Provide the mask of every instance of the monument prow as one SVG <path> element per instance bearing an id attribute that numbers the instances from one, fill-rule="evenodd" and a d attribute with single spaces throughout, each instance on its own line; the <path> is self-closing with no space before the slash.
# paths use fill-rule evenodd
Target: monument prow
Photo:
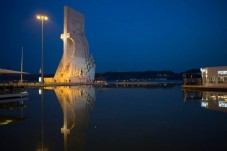
<path id="1" fill-rule="evenodd" d="M 94 61 L 94 60 L 92 56 L 89 51 L 89 46 L 87 40 L 85 36 L 84 21 L 84 15 L 65 5 L 64 10 L 64 32 L 65 33 L 61 34 L 61 38 L 63 41 L 63 55 L 61 60 L 54 77 L 54 82 L 60 83 L 64 82 L 89 83 L 94 81 L 95 71 L 96 64 L 95 66 Z"/>

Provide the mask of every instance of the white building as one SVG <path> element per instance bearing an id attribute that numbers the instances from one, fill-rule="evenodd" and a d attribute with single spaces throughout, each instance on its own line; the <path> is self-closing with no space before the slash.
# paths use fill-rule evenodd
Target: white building
<path id="1" fill-rule="evenodd" d="M 202 80 L 202 85 L 205 86 L 227 86 L 227 66 L 221 66 L 217 67 L 211 67 L 201 68 Z"/>

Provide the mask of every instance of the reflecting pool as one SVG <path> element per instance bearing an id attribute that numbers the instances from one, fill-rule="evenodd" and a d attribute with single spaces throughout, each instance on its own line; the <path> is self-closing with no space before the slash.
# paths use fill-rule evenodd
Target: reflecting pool
<path id="1" fill-rule="evenodd" d="M 75 151 L 124 151 L 128 150 L 133 151 L 152 151 L 203 151 L 201 150 L 212 151 L 214 150 L 221 151 L 227 150 L 226 146 L 227 138 L 227 92 L 204 92 L 182 91 L 180 86 L 171 87 L 143 88 L 104 88 L 106 87 L 95 88 L 91 86 L 72 86 L 70 87 L 50 87 L 42 89 L 26 89 L 30 97 L 8 100 L 0 100 L 0 139 L 1 151 Z"/>

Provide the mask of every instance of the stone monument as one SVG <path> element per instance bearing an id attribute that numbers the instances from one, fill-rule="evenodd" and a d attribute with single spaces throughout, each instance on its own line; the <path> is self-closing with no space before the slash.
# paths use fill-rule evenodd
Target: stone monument
<path id="1" fill-rule="evenodd" d="M 64 10 L 64 32 L 65 33 L 61 34 L 61 38 L 63 41 L 64 46 L 63 47 L 63 55 L 61 60 L 54 77 L 54 82 L 78 82 L 85 83 L 94 82 L 95 70 L 96 65 L 94 64 L 94 60 L 92 56 L 89 51 L 89 46 L 86 38 L 85 35 L 84 15 L 65 5 Z"/>

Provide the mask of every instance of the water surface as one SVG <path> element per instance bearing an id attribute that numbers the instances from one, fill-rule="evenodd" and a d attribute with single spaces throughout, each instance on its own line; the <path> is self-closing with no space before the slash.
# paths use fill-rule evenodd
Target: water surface
<path id="1" fill-rule="evenodd" d="M 6 151 L 16 150 L 27 151 L 35 150 L 69 151 L 73 150 L 92 151 L 138 150 L 171 151 L 203 151 L 201 150 L 211 151 L 215 150 L 222 151 L 226 150 L 225 144 L 227 140 L 227 115 L 226 111 L 227 103 L 227 93 L 217 92 L 182 92 L 181 87 L 163 88 L 96 88 L 89 86 L 82 86 L 78 87 L 60 87 L 44 89 L 41 95 L 38 89 L 28 89 L 29 97 L 27 100 L 20 100 L 6 104 L 0 103 L 0 133 L 1 135 L 0 140 L 1 150 Z"/>

